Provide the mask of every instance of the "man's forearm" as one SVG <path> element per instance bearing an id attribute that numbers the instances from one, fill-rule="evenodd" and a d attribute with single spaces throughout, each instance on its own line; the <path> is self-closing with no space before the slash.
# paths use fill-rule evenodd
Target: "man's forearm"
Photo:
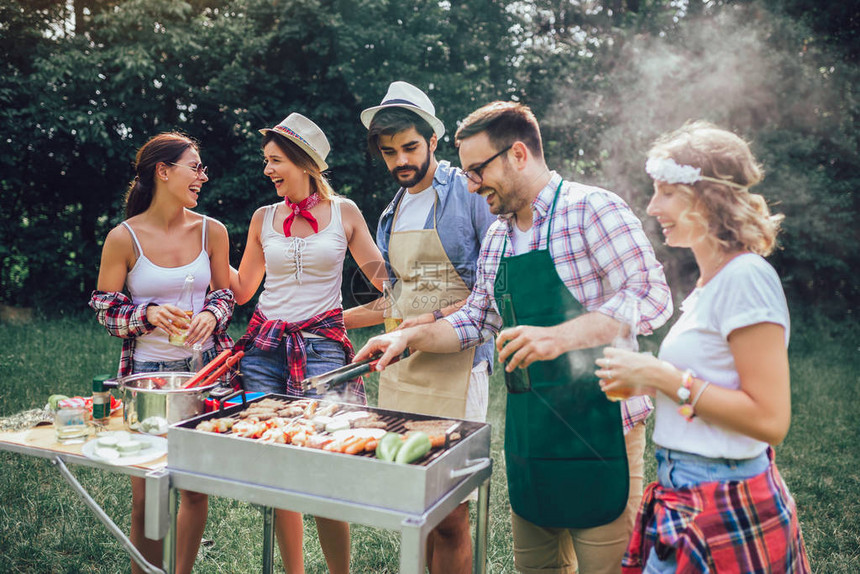
<path id="1" fill-rule="evenodd" d="M 447 320 L 438 320 L 433 323 L 420 325 L 404 330 L 404 333 L 407 337 L 407 344 L 412 349 L 435 353 L 450 353 L 459 352 L 461 349 L 460 341 L 453 326 Z"/>
<path id="2" fill-rule="evenodd" d="M 587 313 L 558 325 L 561 336 L 565 342 L 565 346 L 567 351 L 609 344 L 619 335 L 626 336 L 628 328 L 617 320 L 597 311 Z"/>

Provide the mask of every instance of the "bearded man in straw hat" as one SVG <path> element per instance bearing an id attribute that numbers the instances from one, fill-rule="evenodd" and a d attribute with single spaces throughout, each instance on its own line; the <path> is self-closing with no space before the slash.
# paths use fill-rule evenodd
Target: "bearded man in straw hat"
<path id="1" fill-rule="evenodd" d="M 385 260 L 396 303 L 404 318 L 403 327 L 432 322 L 457 310 L 469 294 L 474 284 L 476 263 L 482 239 L 494 218 L 483 200 L 468 191 L 468 183 L 461 170 L 435 157 L 438 140 L 445 132 L 444 124 L 435 115 L 435 108 L 425 93 L 409 83 L 397 81 L 392 83 L 381 104 L 362 111 L 361 121 L 368 129 L 368 145 L 372 155 L 381 156 L 399 188 L 380 218 L 377 231 L 377 243 Z M 379 406 L 388 409 L 485 422 L 487 411 L 489 373 L 493 362 L 492 341 L 477 347 L 449 354 L 417 352 L 408 359 L 392 366 L 380 376 Z M 427 559 L 431 574 L 471 572 L 472 554 L 467 500 L 430 532 L 427 543 Z M 374 302 L 365 306 L 348 310 L 344 317 L 348 328 L 379 324 L 383 322 L 382 304 Z"/>

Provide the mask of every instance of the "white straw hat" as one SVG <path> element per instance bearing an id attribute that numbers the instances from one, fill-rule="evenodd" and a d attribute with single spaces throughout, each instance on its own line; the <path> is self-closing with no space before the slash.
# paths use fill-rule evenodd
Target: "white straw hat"
<path id="1" fill-rule="evenodd" d="M 411 110 L 428 122 L 433 129 L 437 137 L 441 138 L 445 132 L 444 124 L 435 115 L 435 107 L 425 93 L 418 88 L 404 81 L 396 81 L 391 83 L 387 92 L 380 105 L 366 109 L 361 113 L 360 118 L 365 127 L 369 128 L 373 118 L 380 110 L 392 107 L 399 107 Z"/>
<path id="2" fill-rule="evenodd" d="M 293 112 L 273 128 L 260 129 L 259 132 L 264 135 L 268 132 L 274 132 L 289 139 L 309 155 L 322 171 L 326 170 L 328 166 L 325 160 L 330 150 L 330 145 L 324 133 L 315 123 L 303 115 Z"/>

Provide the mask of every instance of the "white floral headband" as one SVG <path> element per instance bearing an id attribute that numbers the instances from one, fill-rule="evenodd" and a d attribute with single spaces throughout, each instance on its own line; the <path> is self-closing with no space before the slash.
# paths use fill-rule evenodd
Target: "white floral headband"
<path id="1" fill-rule="evenodd" d="M 645 170 L 655 180 L 664 182 L 670 184 L 685 184 L 690 185 L 703 180 L 726 185 L 740 189 L 747 189 L 747 187 L 732 181 L 705 176 L 701 174 L 701 169 L 693 166 L 678 164 L 673 158 L 649 158 L 646 163 Z"/>

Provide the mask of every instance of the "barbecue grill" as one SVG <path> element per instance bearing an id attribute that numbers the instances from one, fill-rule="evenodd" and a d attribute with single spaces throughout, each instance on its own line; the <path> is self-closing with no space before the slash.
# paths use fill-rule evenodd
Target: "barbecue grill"
<path id="1" fill-rule="evenodd" d="M 477 572 L 485 572 L 489 478 L 491 474 L 490 445 L 490 428 L 488 424 L 466 421 L 454 421 L 460 440 L 447 440 L 442 448 L 432 450 L 423 460 L 407 465 L 378 460 L 372 453 L 351 455 L 286 444 L 269 443 L 237 436 L 196 430 L 198 424 L 211 418 L 236 417 L 254 403 L 269 397 L 289 403 L 297 398 L 280 395 L 266 395 L 254 400 L 197 417 L 171 426 L 168 435 L 170 501 L 166 501 L 164 489 L 152 488 L 159 505 L 175 504 L 175 489 L 186 489 L 263 505 L 265 518 L 263 572 L 271 572 L 273 547 L 272 508 L 282 508 L 352 522 L 401 531 L 401 573 L 422 573 L 426 535 L 474 489 L 479 487 L 478 516 L 475 549 Z M 434 417 L 342 403 L 343 410 L 360 410 L 375 414 L 386 423 L 388 431 L 404 432 L 409 421 L 439 421 Z"/>

